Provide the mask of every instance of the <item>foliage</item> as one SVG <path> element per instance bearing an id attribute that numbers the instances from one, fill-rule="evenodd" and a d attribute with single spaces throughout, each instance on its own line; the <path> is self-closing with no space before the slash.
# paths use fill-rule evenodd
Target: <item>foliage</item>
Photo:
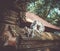
<path id="1" fill-rule="evenodd" d="M 58 25 L 60 26 L 60 24 L 58 23 L 60 20 L 60 9 L 59 11 L 60 7 L 60 1 L 58 0 L 59 1 L 55 0 L 37 0 L 34 2 L 32 2 L 28 4 L 27 9 L 29 11 L 34 13 L 38 15 L 49 22 L 53 24 Z"/>

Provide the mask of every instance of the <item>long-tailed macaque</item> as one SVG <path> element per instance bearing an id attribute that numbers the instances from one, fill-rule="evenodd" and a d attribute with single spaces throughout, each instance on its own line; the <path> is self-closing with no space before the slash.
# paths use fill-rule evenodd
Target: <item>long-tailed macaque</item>
<path id="1" fill-rule="evenodd" d="M 28 29 L 28 34 L 29 32 L 28 36 L 29 34 L 32 38 L 37 34 L 33 33 L 36 31 L 38 35 L 39 34 L 43 34 L 41 33 L 45 31 L 45 27 L 44 26 L 41 22 L 35 21 L 31 24 L 30 29 Z"/>

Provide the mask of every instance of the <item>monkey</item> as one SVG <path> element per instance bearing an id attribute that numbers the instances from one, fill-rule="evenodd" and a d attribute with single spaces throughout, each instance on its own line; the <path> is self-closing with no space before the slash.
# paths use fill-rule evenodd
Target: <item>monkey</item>
<path id="1" fill-rule="evenodd" d="M 43 34 L 41 33 L 45 31 L 45 29 L 44 25 L 40 22 L 39 23 L 36 19 L 30 26 L 30 29 L 28 31 L 28 37 L 31 36 L 32 38 L 37 35 L 33 33 L 36 31 L 38 34 Z"/>

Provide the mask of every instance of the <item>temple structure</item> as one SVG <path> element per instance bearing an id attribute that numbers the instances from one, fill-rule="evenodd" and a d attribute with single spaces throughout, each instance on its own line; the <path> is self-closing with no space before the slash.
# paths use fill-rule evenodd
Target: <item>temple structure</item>
<path id="1" fill-rule="evenodd" d="M 40 17 L 39 16 L 34 14 L 35 13 L 26 12 L 26 21 L 30 23 L 31 23 L 35 20 L 39 21 L 40 22 L 45 26 L 47 31 L 55 31 L 53 30 L 60 31 L 60 27 L 58 27 L 54 25 L 53 25 Z M 48 29 L 49 29 L 50 30 L 48 30 Z"/>
<path id="2" fill-rule="evenodd" d="M 57 27 L 47 22 L 40 18 L 36 15 L 32 13 L 27 12 L 26 14 L 26 7 L 29 2 L 33 0 L 1 0 L 0 5 L 1 6 L 0 9 L 0 47 L 6 47 L 7 45 L 7 49 L 9 46 L 9 48 L 14 47 L 19 50 L 22 51 L 41 51 L 39 50 L 44 51 L 46 50 L 44 49 L 51 48 L 53 45 L 53 47 L 60 46 L 60 42 L 59 39 L 60 41 L 60 36 L 58 35 L 52 34 L 54 33 L 50 33 L 42 32 L 44 33 L 40 35 L 40 34 L 37 33 L 35 34 L 40 36 L 36 36 L 33 38 L 29 38 L 26 36 L 27 32 L 25 28 L 24 30 L 24 27 L 29 25 L 30 27 L 29 23 L 31 23 L 35 20 L 40 21 L 44 24 L 43 25 L 49 28 L 55 29 L 60 31 L 60 28 Z M 28 21 L 28 25 L 27 23 Z M 9 49 L 7 50 L 9 51 Z"/>

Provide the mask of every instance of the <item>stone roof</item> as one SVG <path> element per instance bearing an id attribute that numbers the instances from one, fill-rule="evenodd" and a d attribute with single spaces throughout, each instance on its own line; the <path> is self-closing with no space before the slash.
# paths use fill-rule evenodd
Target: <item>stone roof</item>
<path id="1" fill-rule="evenodd" d="M 54 25 L 53 25 L 40 17 L 34 14 L 35 13 L 26 12 L 26 18 L 27 22 L 31 22 L 32 24 L 33 21 L 37 20 L 41 22 L 42 22 L 43 25 L 50 28 L 58 30 L 60 30 L 60 27 L 58 27 Z"/>

